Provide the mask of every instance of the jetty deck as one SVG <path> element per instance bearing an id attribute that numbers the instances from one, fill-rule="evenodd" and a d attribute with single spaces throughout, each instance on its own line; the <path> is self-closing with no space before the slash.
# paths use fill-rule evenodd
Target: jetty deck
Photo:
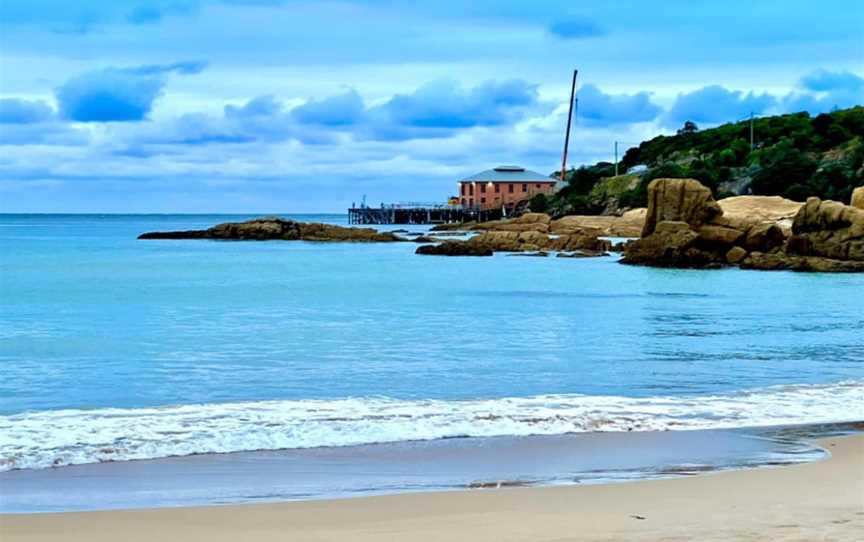
<path id="1" fill-rule="evenodd" d="M 383 204 L 379 207 L 374 207 L 362 205 L 358 207 L 354 206 L 348 209 L 349 223 L 361 225 L 410 224 L 432 224 L 457 223 L 478 220 L 492 220 L 501 218 L 502 214 L 500 209 L 490 210 L 458 205 L 411 203 L 396 203 L 394 204 Z"/>

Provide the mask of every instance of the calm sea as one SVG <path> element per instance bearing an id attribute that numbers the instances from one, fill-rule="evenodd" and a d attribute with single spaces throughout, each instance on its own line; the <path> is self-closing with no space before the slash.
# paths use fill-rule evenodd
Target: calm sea
<path id="1" fill-rule="evenodd" d="M 497 255 L 492 258 L 446 258 L 415 256 L 413 243 L 363 244 L 280 242 L 139 241 L 135 237 L 144 231 L 200 228 L 245 216 L 87 215 L 0 215 L 0 470 L 212 453 L 425 441 L 463 436 L 490 437 L 663 429 L 711 429 L 864 419 L 864 275 L 800 274 L 781 272 L 663 270 L 618 265 L 615 256 L 591 259 L 528 258 Z M 296 218 L 345 224 L 345 216 L 318 215 Z"/>

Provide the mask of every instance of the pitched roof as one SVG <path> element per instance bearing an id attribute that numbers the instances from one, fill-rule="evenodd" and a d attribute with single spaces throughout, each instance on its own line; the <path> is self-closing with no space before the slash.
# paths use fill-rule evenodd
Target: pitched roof
<path id="1" fill-rule="evenodd" d="M 463 182 L 555 182 L 555 179 L 543 174 L 517 166 L 505 166 L 497 167 L 477 173 L 469 177 L 462 179 Z"/>

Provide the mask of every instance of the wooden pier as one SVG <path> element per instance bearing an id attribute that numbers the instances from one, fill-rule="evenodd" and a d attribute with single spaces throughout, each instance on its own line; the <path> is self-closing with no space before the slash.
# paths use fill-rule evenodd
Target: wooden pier
<path id="1" fill-rule="evenodd" d="M 349 223 L 361 225 L 407 224 L 432 224 L 457 223 L 478 220 L 484 221 L 501 218 L 502 214 L 500 209 L 494 210 L 456 205 L 410 203 L 402 203 L 400 204 L 383 204 L 379 207 L 372 207 L 363 205 L 359 207 L 353 206 L 348 209 Z"/>

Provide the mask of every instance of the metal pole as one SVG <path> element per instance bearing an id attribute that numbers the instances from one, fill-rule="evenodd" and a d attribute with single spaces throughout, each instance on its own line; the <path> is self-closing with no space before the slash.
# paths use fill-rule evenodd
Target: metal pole
<path id="1" fill-rule="evenodd" d="M 752 151 L 754 148 L 754 115 L 752 111 L 751 110 L 750 117 L 750 147 Z"/>
<path id="2" fill-rule="evenodd" d="M 618 143 L 616 140 L 614 143 L 614 173 L 616 177 L 617 177 L 619 173 L 618 166 Z"/>
<path id="3" fill-rule="evenodd" d="M 565 141 L 562 159 L 562 166 L 560 176 L 560 181 L 565 181 L 566 171 L 566 167 L 572 118 L 575 98 L 575 89 L 578 70 L 574 69 L 571 86 L 571 91 L 566 131 L 565 136 Z"/>

